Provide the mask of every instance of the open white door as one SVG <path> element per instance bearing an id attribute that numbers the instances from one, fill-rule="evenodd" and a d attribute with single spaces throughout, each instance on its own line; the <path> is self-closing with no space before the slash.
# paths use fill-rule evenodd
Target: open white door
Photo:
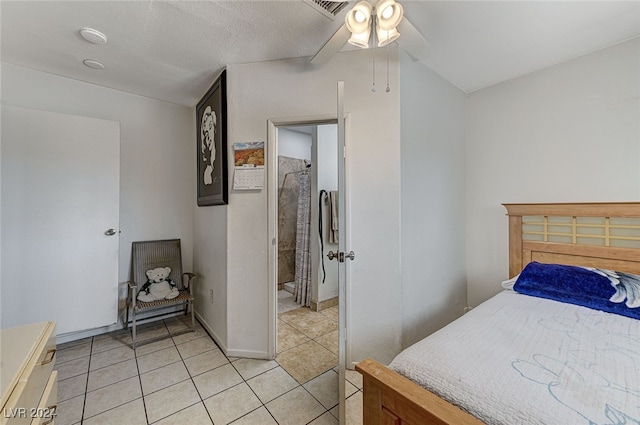
<path id="1" fill-rule="evenodd" d="M 120 128 L 117 122 L 2 105 L 2 212 L 1 328 L 39 321 L 56 321 L 58 334 L 62 334 L 115 324 L 117 320 L 118 287 L 119 161 Z"/>
<path id="2" fill-rule="evenodd" d="M 344 81 L 339 81 L 337 87 L 338 159 L 338 188 L 338 225 L 339 231 L 337 260 L 338 264 L 339 310 L 339 419 L 341 425 L 346 425 L 345 381 L 346 377 L 346 351 L 347 331 L 346 322 L 347 316 L 346 312 L 347 298 L 347 280 L 346 261 L 355 259 L 353 251 L 347 252 L 347 242 L 346 199 L 345 159 L 346 155 L 345 142 L 344 85 Z"/>

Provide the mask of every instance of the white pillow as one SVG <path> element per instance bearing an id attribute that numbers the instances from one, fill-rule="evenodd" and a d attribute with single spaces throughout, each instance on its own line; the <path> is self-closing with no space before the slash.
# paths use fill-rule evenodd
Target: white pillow
<path id="1" fill-rule="evenodd" d="M 513 288 L 517 280 L 520 275 L 519 274 L 514 277 L 508 280 L 503 281 L 502 284 L 501 284 L 503 288 L 509 290 L 513 290 Z"/>

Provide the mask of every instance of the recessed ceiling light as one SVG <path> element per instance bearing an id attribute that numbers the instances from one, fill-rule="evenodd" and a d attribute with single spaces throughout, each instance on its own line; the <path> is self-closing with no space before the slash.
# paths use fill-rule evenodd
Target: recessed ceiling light
<path id="1" fill-rule="evenodd" d="M 83 64 L 88 67 L 93 69 L 100 70 L 104 69 L 105 67 L 101 62 L 94 60 L 89 59 L 85 59 L 84 61 L 83 59 Z"/>
<path id="2" fill-rule="evenodd" d="M 84 39 L 92 43 L 97 44 L 103 44 L 107 42 L 107 37 L 101 32 L 97 30 L 90 28 L 81 28 L 80 33 Z"/>

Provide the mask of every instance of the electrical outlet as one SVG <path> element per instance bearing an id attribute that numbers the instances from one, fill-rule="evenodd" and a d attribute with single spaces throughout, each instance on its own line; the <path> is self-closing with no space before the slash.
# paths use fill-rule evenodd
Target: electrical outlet
<path id="1" fill-rule="evenodd" d="M 210 303 L 213 303 L 213 299 L 214 297 L 213 293 L 213 289 L 210 289 Z"/>

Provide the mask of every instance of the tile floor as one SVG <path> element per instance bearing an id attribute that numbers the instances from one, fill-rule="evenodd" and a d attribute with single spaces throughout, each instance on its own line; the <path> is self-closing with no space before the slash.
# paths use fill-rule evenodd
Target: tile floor
<path id="1" fill-rule="evenodd" d="M 305 425 L 338 424 L 337 368 L 335 364 L 337 342 L 330 342 L 332 316 L 336 312 L 326 311 L 321 315 L 308 309 L 301 309 L 279 314 L 279 353 L 275 361 L 234 358 L 227 358 L 198 323 L 196 332 L 171 337 L 131 350 L 129 332 L 119 331 L 58 345 L 56 365 L 59 375 L 57 425 L 125 424 L 129 425 L 210 424 L 261 425 L 278 424 Z M 354 371 L 347 371 L 347 424 L 361 425 L 362 384 L 360 375 Z M 140 340 L 166 334 L 186 326 L 180 317 L 147 324 L 140 331 Z M 311 312 L 319 318 L 317 326 L 313 326 Z M 304 361 L 295 360 L 305 355 L 311 356 Z"/>

